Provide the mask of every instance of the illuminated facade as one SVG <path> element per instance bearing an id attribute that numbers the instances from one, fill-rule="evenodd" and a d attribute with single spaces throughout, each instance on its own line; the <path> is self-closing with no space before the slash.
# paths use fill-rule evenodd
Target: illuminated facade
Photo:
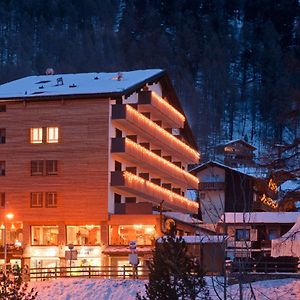
<path id="1" fill-rule="evenodd" d="M 121 77 L 111 73 L 66 74 L 28 77 L 0 86 L 0 130 L 2 137 L 0 147 L 0 208 L 1 224 L 0 244 L 4 245 L 4 228 L 6 228 L 6 239 L 9 246 L 8 258 L 12 263 L 15 258 L 32 267 L 50 267 L 66 265 L 65 252 L 71 243 L 78 252 L 78 259 L 72 263 L 78 265 L 124 264 L 127 259 L 128 243 L 133 240 L 137 241 L 139 254 L 144 258 L 151 253 L 151 248 L 156 237 L 162 234 L 162 217 L 159 211 L 169 211 L 198 215 L 198 204 L 185 196 L 186 189 L 197 188 L 199 181 L 197 177 L 187 172 L 188 165 L 199 162 L 199 155 L 188 123 L 166 72 L 159 70 L 140 71 L 124 72 Z M 195 226 L 177 222 L 182 234 L 195 234 Z M 5 223 L 5 214 L 13 212 L 14 218 Z"/>

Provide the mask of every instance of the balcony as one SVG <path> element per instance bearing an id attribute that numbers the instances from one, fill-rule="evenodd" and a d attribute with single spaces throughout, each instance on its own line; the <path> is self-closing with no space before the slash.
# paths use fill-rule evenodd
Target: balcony
<path id="1" fill-rule="evenodd" d="M 140 197 L 154 204 L 155 205 L 159 205 L 163 200 L 163 208 L 169 209 L 185 213 L 198 214 L 198 203 L 195 202 L 188 199 L 165 188 L 159 186 L 153 183 L 138 176 L 133 174 L 126 171 L 122 172 L 117 171 L 111 173 L 111 186 L 118 190 L 124 191 L 134 196 Z"/>
<path id="2" fill-rule="evenodd" d="M 199 190 L 224 190 L 225 188 L 225 182 L 201 182 L 199 185 Z"/>
<path id="3" fill-rule="evenodd" d="M 193 163 L 198 163 L 200 155 L 197 151 L 178 139 L 170 133 L 145 116 L 129 105 L 117 105 L 112 106 L 112 123 L 117 127 L 124 130 L 126 132 L 130 131 L 131 133 L 139 135 L 144 138 L 149 142 L 161 149 L 165 151 L 170 155 L 174 156 L 182 161 L 190 164 Z"/>
<path id="4" fill-rule="evenodd" d="M 149 112 L 158 119 L 163 121 L 168 127 L 173 128 L 183 128 L 184 126 L 185 118 L 183 114 L 182 114 L 166 101 L 153 91 L 140 91 L 138 98 L 139 107 Z"/>
<path id="5" fill-rule="evenodd" d="M 158 177 L 163 178 L 168 182 L 173 182 L 184 188 L 192 188 L 197 189 L 199 181 L 198 178 L 158 155 L 147 149 L 127 138 L 113 138 L 112 140 L 111 151 L 114 157 L 123 161 L 125 161 L 129 164 L 142 166 L 152 174 L 158 175 Z"/>
<path id="6" fill-rule="evenodd" d="M 152 214 L 152 204 L 148 202 L 140 203 L 116 203 L 115 206 L 115 214 L 127 214 L 125 215 L 134 214 L 139 214 L 137 215 L 146 214 Z"/>

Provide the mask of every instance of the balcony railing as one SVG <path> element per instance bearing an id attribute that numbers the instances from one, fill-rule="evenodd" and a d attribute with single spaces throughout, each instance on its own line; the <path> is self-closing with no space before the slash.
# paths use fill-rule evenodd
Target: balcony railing
<path id="1" fill-rule="evenodd" d="M 224 190 L 225 188 L 225 183 L 223 182 L 201 182 L 199 185 L 199 190 Z"/>
<path id="2" fill-rule="evenodd" d="M 169 209 L 185 213 L 198 214 L 198 203 L 195 202 L 188 199 L 165 188 L 159 186 L 153 183 L 138 176 L 133 174 L 126 171 L 120 172 L 121 171 L 111 172 L 111 186 L 121 190 L 129 193 L 134 196 L 140 197 L 158 206 L 163 200 L 163 208 Z"/>
<path id="3" fill-rule="evenodd" d="M 160 177 L 165 179 L 169 182 L 173 182 L 184 188 L 192 188 L 197 189 L 199 181 L 197 177 L 191 174 L 149 150 L 145 148 L 131 140 L 127 138 L 113 138 L 112 141 L 111 151 L 113 155 L 132 164 L 142 166 L 148 170 L 152 170 L 149 173 L 157 174 L 159 178 Z"/>
<path id="4" fill-rule="evenodd" d="M 169 126 L 171 128 L 184 128 L 185 116 L 181 113 L 165 100 L 153 91 L 140 91 L 138 98 L 139 107 L 145 109 Z"/>
<path id="5" fill-rule="evenodd" d="M 116 104 L 118 105 L 113 105 L 112 112 L 112 123 L 119 128 L 131 133 L 139 135 L 144 138 L 149 142 L 158 147 L 166 152 L 187 163 L 198 163 L 200 156 L 198 152 L 180 140 L 164 129 L 129 105 L 120 105 Z"/>

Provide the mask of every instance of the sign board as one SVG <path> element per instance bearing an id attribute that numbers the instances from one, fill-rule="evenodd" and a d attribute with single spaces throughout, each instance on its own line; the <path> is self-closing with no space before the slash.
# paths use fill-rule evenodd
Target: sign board
<path id="1" fill-rule="evenodd" d="M 128 259 L 129 257 L 129 262 L 132 266 L 133 265 L 137 266 L 139 263 L 138 255 L 135 253 L 130 253 Z"/>
<path id="2" fill-rule="evenodd" d="M 137 241 L 131 241 L 130 240 L 129 245 L 130 250 L 136 250 L 137 245 L 136 242 Z"/>
<path id="3" fill-rule="evenodd" d="M 78 254 L 77 250 L 69 250 L 65 251 L 65 259 L 68 260 L 77 260 L 77 254 Z"/>

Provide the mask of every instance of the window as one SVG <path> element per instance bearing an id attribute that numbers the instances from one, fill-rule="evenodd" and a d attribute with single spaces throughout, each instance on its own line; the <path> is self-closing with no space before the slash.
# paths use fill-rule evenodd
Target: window
<path id="1" fill-rule="evenodd" d="M 236 241 L 250 241 L 250 229 L 236 229 L 235 233 L 235 237 Z"/>
<path id="2" fill-rule="evenodd" d="M 30 131 L 30 142 L 33 144 L 39 144 L 43 142 L 43 128 L 31 128 Z"/>
<path id="3" fill-rule="evenodd" d="M 130 241 L 134 240 L 136 241 L 138 245 L 152 245 L 155 240 L 156 233 L 155 226 L 153 225 L 112 225 L 109 229 L 109 241 L 110 245 L 128 245 Z"/>
<path id="4" fill-rule="evenodd" d="M 4 128 L 0 128 L 0 144 L 5 144 L 6 140 L 6 129 Z"/>
<path id="5" fill-rule="evenodd" d="M 33 192 L 32 191 L 31 196 L 30 206 L 34 208 L 37 207 L 43 207 L 43 193 L 41 192 Z"/>
<path id="6" fill-rule="evenodd" d="M 5 206 L 5 193 L 1 192 L 0 195 L 0 208 L 4 208 Z"/>
<path id="7" fill-rule="evenodd" d="M 6 105 L 0 105 L 0 112 L 6 112 Z"/>
<path id="8" fill-rule="evenodd" d="M 98 225 L 85 225 L 83 226 L 67 226 L 67 244 L 82 245 L 100 245 L 100 226 Z"/>
<path id="9" fill-rule="evenodd" d="M 32 245 L 57 245 L 58 243 L 58 235 L 59 231 L 58 226 L 31 226 L 31 231 Z"/>
<path id="10" fill-rule="evenodd" d="M 43 175 L 44 164 L 43 160 L 34 160 L 32 161 L 31 162 L 31 174 L 32 176 Z"/>
<path id="11" fill-rule="evenodd" d="M 55 192 L 47 192 L 46 195 L 46 207 L 57 207 L 57 193 Z"/>
<path id="12" fill-rule="evenodd" d="M 0 176 L 5 176 L 5 161 L 0 161 Z"/>
<path id="13" fill-rule="evenodd" d="M 57 173 L 57 160 L 46 160 L 46 174 L 49 175 L 56 175 Z"/>
<path id="14" fill-rule="evenodd" d="M 46 131 L 47 143 L 58 143 L 58 127 L 47 127 Z"/>

